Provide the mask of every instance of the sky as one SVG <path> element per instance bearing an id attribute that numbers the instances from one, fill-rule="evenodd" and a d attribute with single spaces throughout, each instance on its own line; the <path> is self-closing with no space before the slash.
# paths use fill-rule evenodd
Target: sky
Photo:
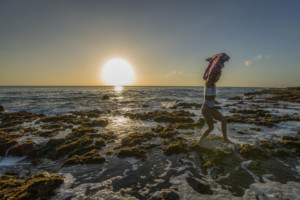
<path id="1" fill-rule="evenodd" d="M 299 64 L 300 48 L 300 0 L 218 0 L 214 1 L 206 0 L 153 0 L 149 1 L 131 0 L 75 0 L 71 1 L 63 0 L 0 0 L 0 86 L 99 86 L 106 85 L 101 76 L 102 69 L 106 62 L 113 58 L 122 58 L 130 63 L 135 73 L 135 78 L 132 85 L 141 86 L 203 86 L 204 82 L 202 76 L 208 64 L 205 59 L 217 53 L 224 52 L 232 58 L 225 64 L 218 86 L 241 87 L 289 87 L 300 86 L 300 68 Z"/>

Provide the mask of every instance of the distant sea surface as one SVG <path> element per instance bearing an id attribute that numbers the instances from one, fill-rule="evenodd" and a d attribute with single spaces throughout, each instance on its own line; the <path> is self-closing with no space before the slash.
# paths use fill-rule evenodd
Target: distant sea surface
<path id="1" fill-rule="evenodd" d="M 119 112 L 131 110 L 142 110 L 147 107 L 154 109 L 160 109 L 178 101 L 197 103 L 202 103 L 203 99 L 203 87 L 123 87 L 123 90 L 113 87 L 105 87 L 101 86 L 85 87 L 78 86 L 66 87 L 33 87 L 0 87 L 0 105 L 4 106 L 7 112 L 11 112 L 23 110 L 35 113 L 42 113 L 50 115 L 65 113 L 76 110 L 88 110 L 92 109 L 109 110 L 115 112 Z M 217 101 L 221 103 L 226 101 L 227 98 L 239 95 L 264 88 L 246 87 L 217 87 Z M 110 96 L 109 100 L 102 100 L 104 95 Z"/>

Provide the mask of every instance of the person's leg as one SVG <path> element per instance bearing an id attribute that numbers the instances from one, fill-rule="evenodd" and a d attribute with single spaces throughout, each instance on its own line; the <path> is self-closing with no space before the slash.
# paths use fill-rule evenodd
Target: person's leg
<path id="1" fill-rule="evenodd" d="M 226 119 L 217 109 L 213 108 L 212 110 L 211 108 L 211 113 L 213 117 L 217 120 L 221 122 L 222 131 L 223 137 L 223 142 L 229 143 L 233 143 L 228 139 L 227 134 L 227 126 Z"/>
<path id="2" fill-rule="evenodd" d="M 212 131 L 214 127 L 213 122 L 213 117 L 210 111 L 211 109 L 205 106 L 202 106 L 201 111 L 207 125 L 208 126 L 206 130 L 202 133 L 198 142 L 199 145 L 203 139 Z"/>

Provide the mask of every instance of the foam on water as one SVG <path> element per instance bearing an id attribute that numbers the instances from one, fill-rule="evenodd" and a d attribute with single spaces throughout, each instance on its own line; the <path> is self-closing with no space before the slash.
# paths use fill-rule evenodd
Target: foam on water
<path id="1" fill-rule="evenodd" d="M 27 157 L 25 156 L 20 157 L 14 156 L 8 156 L 6 157 L 0 156 L 0 167 L 5 167 L 18 165 L 25 164 L 30 164 L 28 163 L 21 163 L 19 162 L 23 160 Z"/>

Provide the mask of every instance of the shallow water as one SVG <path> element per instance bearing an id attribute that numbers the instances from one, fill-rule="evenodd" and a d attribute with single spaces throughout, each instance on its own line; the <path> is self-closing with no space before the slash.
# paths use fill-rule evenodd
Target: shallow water
<path id="1" fill-rule="evenodd" d="M 200 166 L 197 152 L 191 152 L 184 154 L 167 156 L 163 154 L 160 147 L 155 147 L 148 152 L 148 158 L 145 162 L 135 158 L 120 159 L 114 155 L 106 155 L 106 163 L 98 165 L 77 165 L 66 167 L 60 167 L 56 161 L 46 159 L 41 161 L 37 167 L 25 159 L 18 157 L 0 157 L 1 174 L 10 169 L 23 170 L 25 174 L 40 170 L 60 174 L 64 177 L 65 183 L 57 190 L 58 194 L 51 199 L 148 199 L 158 197 L 164 192 L 170 193 L 170 199 L 203 199 L 238 199 L 242 198 L 249 199 L 280 199 L 284 198 L 297 199 L 300 193 L 300 157 L 285 159 L 271 159 L 263 165 L 277 167 L 266 170 L 264 175 L 249 169 L 251 159 L 243 161 L 239 167 L 243 169 L 241 175 L 245 178 L 239 182 L 239 177 L 234 177 L 230 171 L 224 174 L 219 172 L 220 168 L 213 168 L 205 172 Z M 124 87 L 122 91 L 115 91 L 113 87 L 0 87 L 0 104 L 9 112 L 24 110 L 35 113 L 43 113 L 49 115 L 67 113 L 71 111 L 98 109 L 108 111 L 103 118 L 110 120 L 107 127 L 97 127 L 98 131 L 113 131 L 118 137 L 116 143 L 120 142 L 120 139 L 130 133 L 137 131 L 146 131 L 160 124 L 166 127 L 167 123 L 160 123 L 151 121 L 135 120 L 125 117 L 125 113 L 145 112 L 159 110 L 174 111 L 169 108 L 179 102 L 194 103 L 202 103 L 203 97 L 203 87 Z M 259 126 L 252 124 L 229 123 L 227 128 L 229 138 L 237 144 L 249 143 L 257 145 L 259 140 L 280 140 L 283 135 L 296 136 L 300 128 L 300 121 L 287 121 L 279 123 L 274 127 Z M 220 112 L 226 116 L 233 115 L 229 111 L 233 109 L 251 109 L 251 105 L 258 104 L 273 115 L 280 116 L 287 115 L 300 117 L 300 105 L 296 103 L 279 102 L 279 107 L 275 108 L 269 103 L 262 102 L 258 103 L 247 101 L 242 104 L 238 104 L 238 100 L 227 100 L 231 97 L 238 96 L 244 98 L 243 93 L 264 89 L 265 88 L 250 88 L 218 87 L 217 92 L 217 101 L 221 107 Z M 200 129 L 180 130 L 180 135 L 187 139 L 190 144 L 197 140 L 206 127 Z M 207 148 L 231 148 L 236 151 L 235 146 L 222 144 L 220 140 L 212 141 L 206 141 Z M 49 138 L 28 135 L 18 139 L 24 141 L 30 138 L 37 144 L 44 144 Z M 191 108 L 186 110 L 195 114 L 194 121 L 203 117 L 199 108 Z M 215 128 L 210 135 L 221 135 L 221 123 L 216 123 Z M 116 144 L 109 144 L 100 151 L 102 155 Z M 58 137 L 64 137 L 72 131 L 68 129 L 59 133 Z M 26 125 L 40 129 L 40 125 L 30 124 Z M 246 134 L 238 134 L 237 131 L 246 129 Z M 103 95 L 108 95 L 110 100 L 102 100 Z M 249 130 L 249 128 L 262 128 L 258 131 Z M 190 135 L 182 134 L 189 131 L 195 132 Z M 154 138 L 151 142 L 157 142 Z M 258 96 L 256 100 L 262 99 Z"/>

